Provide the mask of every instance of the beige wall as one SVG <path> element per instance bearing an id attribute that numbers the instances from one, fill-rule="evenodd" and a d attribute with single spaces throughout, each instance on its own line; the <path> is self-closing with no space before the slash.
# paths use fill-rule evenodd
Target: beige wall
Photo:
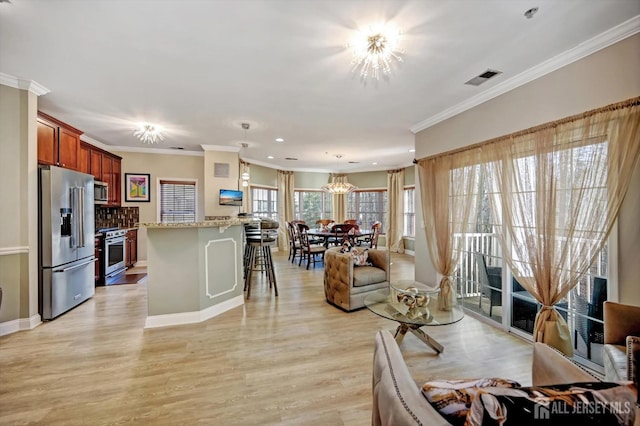
<path id="1" fill-rule="evenodd" d="M 355 173 L 350 173 L 347 178 L 348 182 L 354 185 L 360 189 L 387 189 L 387 170 L 382 171 L 363 172 Z"/>
<path id="2" fill-rule="evenodd" d="M 363 189 L 379 189 L 386 188 L 387 182 L 387 170 L 378 171 L 354 173 L 350 173 L 347 178 L 349 182 Z M 322 172 L 307 172 L 295 171 L 294 175 L 295 189 L 316 190 L 329 182 L 330 177 L 330 173 Z M 251 184 L 261 186 L 277 187 L 277 169 L 251 164 Z M 415 180 L 415 166 L 410 166 L 405 169 L 405 185 L 413 185 Z"/>
<path id="3" fill-rule="evenodd" d="M 416 158 L 421 158 L 455 149 L 579 113 L 637 96 L 640 92 L 640 33 L 520 87 L 422 131 L 416 134 Z"/>
<path id="4" fill-rule="evenodd" d="M 296 189 L 305 190 L 316 190 L 320 188 L 328 183 L 330 174 L 329 173 L 311 172 L 294 172 L 294 185 Z"/>
<path id="5" fill-rule="evenodd" d="M 410 186 L 415 185 L 416 175 L 416 170 L 415 166 L 405 167 L 405 181 L 404 185 L 406 186 Z"/>
<path id="6" fill-rule="evenodd" d="M 238 190 L 240 178 L 239 167 L 239 157 L 237 152 L 212 151 L 206 150 L 204 158 L 204 189 L 206 195 L 204 199 L 204 212 L 205 216 L 236 216 L 240 211 L 240 207 L 222 206 L 219 205 L 219 189 L 229 189 Z M 214 177 L 214 167 L 215 163 L 225 163 L 229 164 L 229 178 L 224 178 Z"/>
<path id="7" fill-rule="evenodd" d="M 2 201 L 0 205 L 0 248 L 27 246 L 27 242 L 21 239 L 21 227 L 15 225 L 20 224 L 21 209 L 15 207 L 21 205 L 21 193 L 25 191 L 17 183 L 21 173 L 21 169 L 26 166 L 17 160 L 22 158 L 21 149 L 21 137 L 22 130 L 20 125 L 22 106 L 21 91 L 4 85 L 0 85 L 0 194 Z"/>
<path id="8" fill-rule="evenodd" d="M 111 151 L 115 154 L 122 157 L 121 169 L 123 180 L 122 206 L 129 207 L 139 207 L 140 222 L 159 222 L 158 210 L 159 193 L 158 180 L 168 178 L 196 180 L 197 184 L 197 213 L 196 220 L 201 222 L 204 218 L 205 193 L 204 182 L 204 155 L 197 156 L 162 154 L 154 154 L 131 152 Z M 150 202 L 125 202 L 124 185 L 124 173 L 149 173 L 151 190 L 150 197 Z M 141 228 L 138 233 L 138 261 L 146 261 L 147 257 L 146 228 Z M 217 203 L 217 192 L 214 197 Z"/>
<path id="9" fill-rule="evenodd" d="M 421 158 L 480 142 L 492 138 L 627 99 L 640 95 L 640 33 L 622 41 L 449 119 L 435 125 L 416 134 L 416 157 Z M 638 229 L 640 180 L 636 169 L 636 177 L 629 191 L 630 196 L 624 202 L 619 222 L 618 271 L 620 302 L 640 304 L 640 289 L 638 278 L 640 271 L 636 256 L 640 251 L 640 237 Z M 416 281 L 435 282 L 435 272 L 429 260 L 423 228 L 421 214 L 417 213 L 416 221 Z"/>
<path id="10" fill-rule="evenodd" d="M 0 85 L 0 198 L 2 202 L 0 208 L 0 285 L 3 289 L 3 301 L 0 310 L 0 323 L 33 317 L 38 314 L 38 265 L 37 216 L 38 212 L 37 163 L 37 126 L 36 122 L 37 110 L 37 96 L 31 92 Z"/>
<path id="11" fill-rule="evenodd" d="M 277 170 L 275 169 L 253 164 L 250 164 L 250 185 L 264 186 L 276 188 L 277 186 Z M 294 175 L 294 180 L 296 177 Z"/>

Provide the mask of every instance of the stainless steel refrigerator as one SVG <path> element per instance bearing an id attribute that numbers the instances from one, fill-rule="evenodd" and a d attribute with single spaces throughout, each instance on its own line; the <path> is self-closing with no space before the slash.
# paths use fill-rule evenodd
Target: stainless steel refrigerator
<path id="1" fill-rule="evenodd" d="M 40 166 L 39 171 L 39 310 L 43 320 L 51 320 L 93 296 L 95 292 L 94 273 L 94 176 L 54 166 Z"/>

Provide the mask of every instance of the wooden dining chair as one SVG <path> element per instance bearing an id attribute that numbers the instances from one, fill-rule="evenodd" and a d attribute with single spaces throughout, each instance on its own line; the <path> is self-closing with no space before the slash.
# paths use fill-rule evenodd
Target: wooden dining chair
<path id="1" fill-rule="evenodd" d="M 334 234 L 330 241 L 336 245 L 342 245 L 346 239 L 348 241 L 353 245 L 355 245 L 355 235 L 351 235 L 350 232 L 356 232 L 360 229 L 357 224 L 348 224 L 345 223 L 341 224 L 333 224 L 332 231 Z"/>
<path id="2" fill-rule="evenodd" d="M 290 247 L 288 260 L 289 258 L 292 264 L 295 260 L 295 256 L 301 256 L 301 247 L 299 237 L 297 224 L 292 223 L 295 221 L 287 222 L 287 229 L 289 241 L 289 247 Z"/>
<path id="3" fill-rule="evenodd" d="M 307 233 L 308 229 L 308 225 L 300 225 L 300 235 L 301 254 L 298 266 L 300 266 L 304 257 L 307 261 L 306 269 L 308 270 L 311 262 L 313 262 L 315 268 L 316 263 L 318 260 L 317 258 L 320 254 L 322 263 L 324 260 L 324 255 L 326 248 L 322 245 L 312 244 Z"/>
<path id="4" fill-rule="evenodd" d="M 326 230 L 330 224 L 334 223 L 335 222 L 331 219 L 319 219 L 316 221 L 316 225 L 320 225 L 324 231 L 325 230 Z"/>

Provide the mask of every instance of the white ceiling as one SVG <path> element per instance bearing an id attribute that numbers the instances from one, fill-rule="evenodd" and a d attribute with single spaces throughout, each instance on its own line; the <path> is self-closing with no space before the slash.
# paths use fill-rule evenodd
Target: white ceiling
<path id="1" fill-rule="evenodd" d="M 514 81 L 515 77 L 640 14 L 640 0 L 467 0 L 421 0 L 409 1 L 343 0 L 327 1 L 301 0 L 101 1 L 59 0 L 39 1 L 15 0 L 0 4 L 0 72 L 39 83 L 51 91 L 39 99 L 39 109 L 84 131 L 86 136 L 112 147 L 145 147 L 131 133 L 137 121 L 149 121 L 163 125 L 168 131 L 161 148 L 179 147 L 200 152 L 203 144 L 239 148 L 244 141 L 250 145 L 240 153 L 248 161 L 290 170 L 341 171 L 379 170 L 409 165 L 413 158 L 414 135 L 410 130 L 446 111 Z M 404 63 L 393 63 L 392 73 L 387 79 L 363 81 L 351 71 L 351 57 L 345 46 L 354 31 L 375 22 L 390 22 L 403 29 Z M 480 87 L 464 85 L 466 81 L 490 68 L 504 72 Z M 533 19 L 526 19 L 522 13 L 534 6 L 541 8 Z M 245 137 L 240 125 L 243 121 L 252 124 Z M 277 137 L 285 138 L 285 143 L 274 142 Z"/>

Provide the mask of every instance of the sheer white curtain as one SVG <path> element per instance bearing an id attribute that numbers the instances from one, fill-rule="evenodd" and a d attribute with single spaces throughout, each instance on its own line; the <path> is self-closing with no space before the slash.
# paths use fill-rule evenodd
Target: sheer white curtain
<path id="1" fill-rule="evenodd" d="M 504 224 L 496 229 L 502 241 L 504 258 L 518 281 L 543 305 L 536 317 L 533 334 L 534 340 L 547 343 L 570 355 L 574 354 L 570 332 L 565 321 L 554 307 L 579 281 L 594 262 L 599 251 L 605 243 L 618 213 L 640 155 L 640 98 L 632 100 L 532 129 L 484 144 L 482 148 L 483 159 L 494 183 L 493 211 L 502 213 L 502 218 L 493 222 Z"/>
<path id="2" fill-rule="evenodd" d="M 404 169 L 389 170 L 387 174 L 387 189 L 388 211 L 386 227 L 385 231 L 386 235 L 387 246 L 390 251 L 404 253 L 403 235 L 404 227 Z"/>
<path id="3" fill-rule="evenodd" d="M 278 245 L 280 250 L 288 250 L 289 246 L 287 230 L 287 222 L 293 221 L 294 203 L 294 172 L 278 170 L 277 178 L 278 190 L 278 219 L 279 223 L 278 234 Z"/>
<path id="4" fill-rule="evenodd" d="M 455 292 L 453 285 L 453 275 L 458 262 L 464 233 L 474 232 L 475 226 L 475 210 L 478 191 L 479 164 L 479 149 L 471 149 L 465 151 L 418 160 L 417 165 L 427 244 L 431 260 L 436 270 L 442 277 L 440 283 L 439 310 L 450 310 Z"/>

